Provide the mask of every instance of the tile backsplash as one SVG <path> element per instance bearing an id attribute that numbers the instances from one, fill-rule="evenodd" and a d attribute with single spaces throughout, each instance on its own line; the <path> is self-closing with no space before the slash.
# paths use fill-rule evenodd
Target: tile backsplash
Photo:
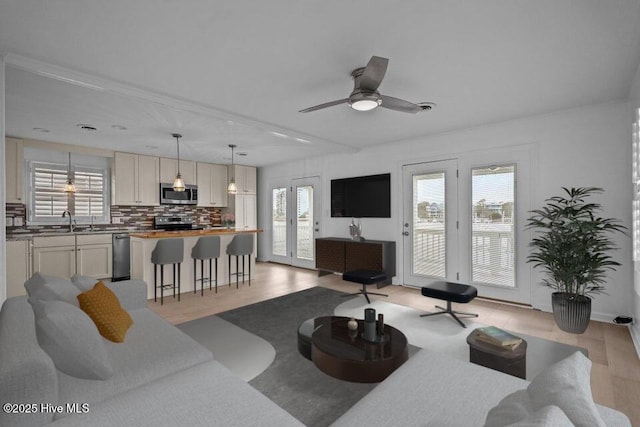
<path id="1" fill-rule="evenodd" d="M 222 209 L 190 206 L 170 205 L 162 205 L 160 206 L 111 206 L 111 224 L 96 224 L 95 228 L 99 230 L 132 230 L 151 229 L 153 225 L 153 217 L 160 215 L 187 216 L 194 218 L 195 222 L 201 226 L 221 226 Z M 19 234 L 24 233 L 42 233 L 68 228 L 65 224 L 53 225 L 26 225 L 26 204 L 6 203 L 6 216 L 11 223 L 15 224 L 22 220 L 22 226 L 7 226 L 7 233 Z M 83 223 L 80 227 L 86 227 Z"/>

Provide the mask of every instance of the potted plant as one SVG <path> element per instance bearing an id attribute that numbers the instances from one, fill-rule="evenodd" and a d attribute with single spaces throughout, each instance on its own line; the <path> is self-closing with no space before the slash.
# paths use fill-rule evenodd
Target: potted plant
<path id="1" fill-rule="evenodd" d="M 591 295 L 603 293 L 607 270 L 613 270 L 621 264 L 613 260 L 608 251 L 616 248 L 610 237 L 611 233 L 623 232 L 627 229 L 616 219 L 598 217 L 601 205 L 585 201 L 590 195 L 603 192 L 602 188 L 590 187 L 574 188 L 568 189 L 563 187 L 565 194 L 547 199 L 543 209 L 531 211 L 533 215 L 528 220 L 527 228 L 534 229 L 539 233 L 530 244 L 534 249 L 526 261 L 543 270 L 547 277 L 543 279 L 543 284 L 553 289 L 552 306 L 555 321 L 563 331 L 579 334 L 583 333 L 589 324 L 591 311 Z"/>

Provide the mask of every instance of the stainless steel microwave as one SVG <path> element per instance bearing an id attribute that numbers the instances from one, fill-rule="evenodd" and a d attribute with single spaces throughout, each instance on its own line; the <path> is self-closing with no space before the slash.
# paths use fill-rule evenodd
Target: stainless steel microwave
<path id="1" fill-rule="evenodd" d="M 160 204 L 197 205 L 197 185 L 185 185 L 185 190 L 181 192 L 175 191 L 172 183 L 160 183 Z"/>

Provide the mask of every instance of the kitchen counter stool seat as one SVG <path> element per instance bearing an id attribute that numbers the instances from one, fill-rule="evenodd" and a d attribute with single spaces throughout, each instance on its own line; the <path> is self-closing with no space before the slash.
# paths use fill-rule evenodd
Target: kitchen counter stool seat
<path id="1" fill-rule="evenodd" d="M 159 239 L 151 255 L 151 261 L 154 265 L 154 301 L 157 301 L 157 293 L 160 288 L 161 306 L 163 303 L 163 297 L 165 289 L 171 288 L 173 291 L 173 296 L 175 299 L 177 287 L 178 301 L 180 301 L 180 268 L 184 255 L 184 238 L 172 238 L 170 239 Z M 164 284 L 164 266 L 170 264 L 173 266 L 173 283 L 169 284 Z M 159 266 L 160 268 L 160 285 L 157 281 L 157 272 Z M 176 267 L 177 269 L 177 281 L 176 278 Z"/>
<path id="2" fill-rule="evenodd" d="M 231 276 L 235 273 L 236 279 L 236 287 L 239 288 L 239 275 L 242 275 L 242 281 L 245 282 L 245 255 L 249 257 L 248 273 L 249 279 L 249 287 L 251 283 L 251 254 L 253 253 L 254 235 L 252 234 L 236 234 L 226 248 L 226 252 L 228 256 L 228 272 L 229 286 L 231 286 Z M 231 268 L 231 257 L 236 256 L 236 272 L 232 273 Z M 239 271 L 239 258 L 242 257 L 242 272 Z"/>
<path id="3" fill-rule="evenodd" d="M 205 281 L 208 281 L 210 290 L 212 289 L 212 282 L 215 282 L 215 293 L 217 293 L 218 281 L 218 259 L 220 255 L 220 236 L 205 236 L 199 238 L 192 249 L 191 254 L 193 261 L 194 269 L 193 273 L 194 279 L 194 294 L 197 290 L 197 282 L 200 281 L 201 285 L 201 295 L 204 295 L 204 287 Z M 209 275 L 207 279 L 204 274 L 204 267 L 205 261 L 208 261 L 209 267 Z M 200 279 L 197 278 L 197 261 L 200 260 Z M 215 264 L 215 273 L 212 275 L 212 264 Z"/>

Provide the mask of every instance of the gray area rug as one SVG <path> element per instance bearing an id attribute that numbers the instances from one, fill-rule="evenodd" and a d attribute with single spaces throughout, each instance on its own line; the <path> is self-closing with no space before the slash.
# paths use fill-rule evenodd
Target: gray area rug
<path id="1" fill-rule="evenodd" d="M 377 385 L 375 384 L 362 384 L 343 381 L 331 377 L 323 373 L 310 361 L 300 355 L 297 349 L 297 331 L 299 324 L 310 318 L 326 315 L 332 315 L 336 306 L 345 301 L 341 296 L 345 293 L 317 287 L 226 312 L 219 315 L 223 319 L 263 338 L 273 345 L 276 351 L 276 356 L 273 364 L 261 374 L 249 382 L 254 387 L 307 426 L 328 426 Z M 419 349 L 410 345 L 409 352 L 410 356 Z"/>

